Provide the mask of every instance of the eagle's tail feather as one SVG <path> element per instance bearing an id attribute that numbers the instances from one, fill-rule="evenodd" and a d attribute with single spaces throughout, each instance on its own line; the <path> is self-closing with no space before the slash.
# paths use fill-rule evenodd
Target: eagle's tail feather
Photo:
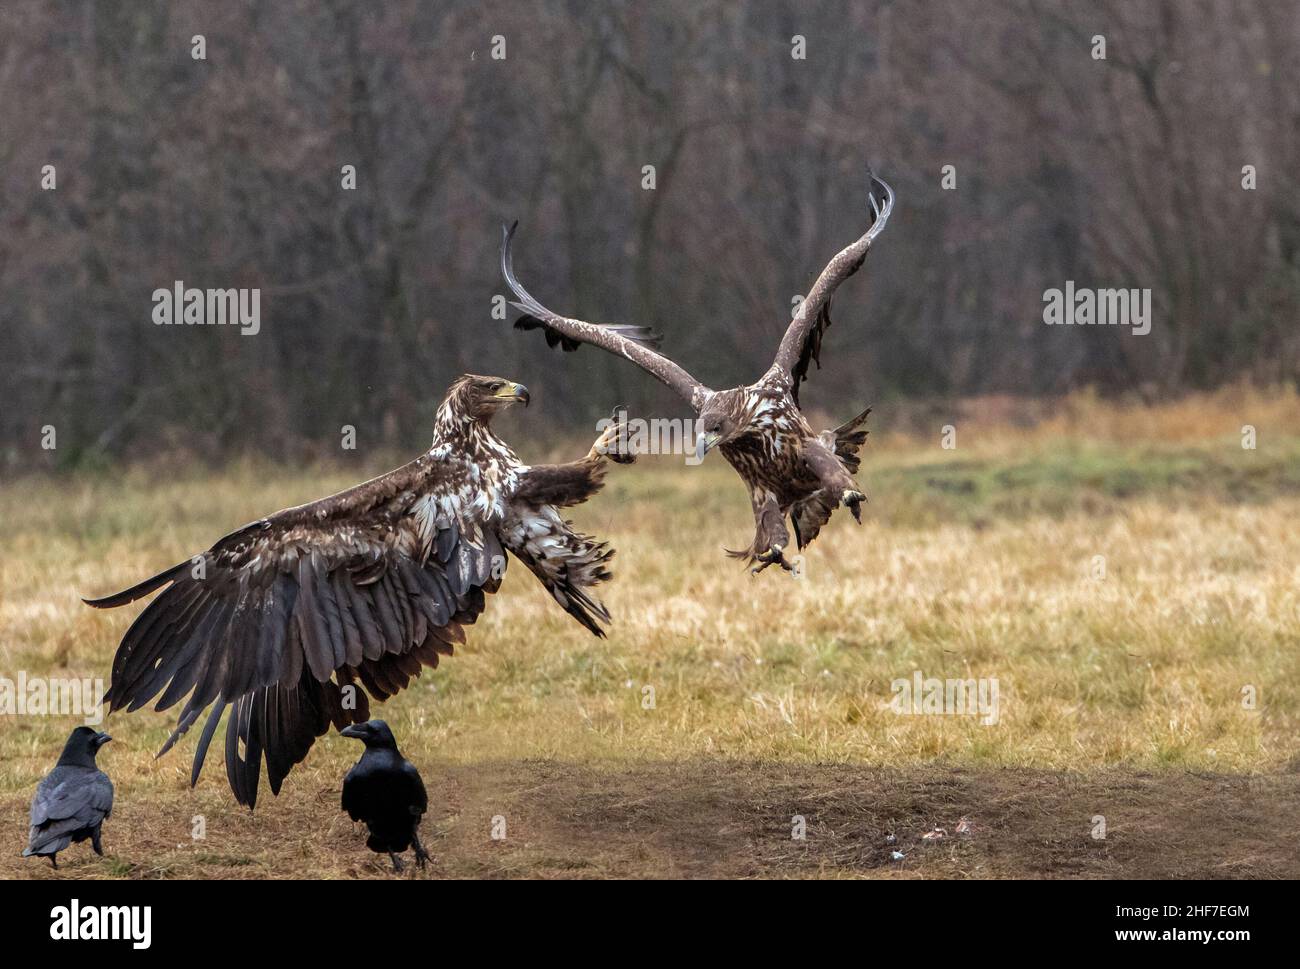
<path id="1" fill-rule="evenodd" d="M 501 536 L 503 544 L 533 572 L 560 606 L 594 635 L 604 637 L 602 623 L 609 624 L 612 620 L 607 608 L 590 594 L 590 588 L 611 578 L 607 565 L 615 551 L 606 543 L 579 532 L 550 505 L 530 506 L 522 502 L 514 516 L 505 522 Z"/>
<path id="2" fill-rule="evenodd" d="M 867 409 L 835 429 L 832 433 L 834 437 L 834 450 L 836 455 L 848 470 L 850 474 L 855 474 L 860 466 L 860 458 L 858 452 L 865 442 L 869 433 L 866 429 L 858 430 L 872 412 L 872 407 Z"/>

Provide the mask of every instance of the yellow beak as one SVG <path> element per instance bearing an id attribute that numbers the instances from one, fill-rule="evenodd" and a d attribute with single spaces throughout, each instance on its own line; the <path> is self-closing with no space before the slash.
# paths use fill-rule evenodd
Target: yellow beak
<path id="1" fill-rule="evenodd" d="M 503 387 L 494 394 L 494 397 L 508 400 L 521 401 L 527 407 L 530 400 L 529 392 L 525 386 L 521 384 L 507 382 Z"/>

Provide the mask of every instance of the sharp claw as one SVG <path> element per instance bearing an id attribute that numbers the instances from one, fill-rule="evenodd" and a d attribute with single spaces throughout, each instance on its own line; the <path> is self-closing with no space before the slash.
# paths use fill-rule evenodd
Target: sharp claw
<path id="1" fill-rule="evenodd" d="M 787 562 L 783 554 L 783 546 L 773 545 L 768 551 L 755 557 L 760 564 L 751 570 L 751 574 L 758 574 L 768 567 L 774 564 L 780 565 L 784 571 L 795 572 L 794 566 Z"/>
<path id="2" fill-rule="evenodd" d="M 867 500 L 865 494 L 853 489 L 846 489 L 841 496 L 842 503 L 848 506 L 855 520 L 860 524 L 861 522 L 861 512 L 860 507 L 861 503 Z"/>

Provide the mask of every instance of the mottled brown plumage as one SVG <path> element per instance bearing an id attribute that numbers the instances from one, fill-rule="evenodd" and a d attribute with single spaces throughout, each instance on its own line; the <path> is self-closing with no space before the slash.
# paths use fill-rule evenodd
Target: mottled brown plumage
<path id="1" fill-rule="evenodd" d="M 729 553 L 750 562 L 758 561 L 757 572 L 774 563 L 792 569 L 784 554 L 790 540 L 784 521 L 789 516 L 799 550 L 811 542 L 839 504 L 847 504 L 858 522 L 863 495 L 853 478 L 860 461 L 858 454 L 868 432 L 860 428 L 870 412 L 869 408 L 836 429 L 814 433 L 799 408 L 798 391 L 812 364 L 820 365 L 821 340 L 830 324 L 830 302 L 836 287 L 861 267 L 872 244 L 892 213 L 894 195 L 888 184 L 871 176 L 869 202 L 874 220 L 864 235 L 837 254 L 823 270 L 783 337 L 771 368 L 754 384 L 719 391 L 711 390 L 656 350 L 660 338 L 646 327 L 598 324 L 561 316 L 545 308 L 523 288 L 513 273 L 511 246 L 515 226 L 504 231 L 501 255 L 503 273 L 524 315 L 515 325 L 522 330 L 542 329 L 549 344 L 570 352 L 586 342 L 632 361 L 678 393 L 697 412 L 701 446 L 705 451 L 717 447 L 746 483 L 755 517 L 756 535 L 748 549 Z"/>
<path id="2" fill-rule="evenodd" d="M 255 805 L 263 757 L 273 794 L 322 733 L 369 720 L 369 699 L 386 700 L 459 644 L 501 582 L 509 553 L 523 561 L 567 612 L 598 637 L 610 615 L 588 590 L 608 578 L 609 547 L 574 530 L 556 509 L 584 501 L 601 487 L 607 431 L 583 459 L 564 465 L 525 466 L 489 426 L 493 416 L 508 404 L 529 399 L 525 387 L 500 378 L 465 375 L 454 382 L 438 409 L 432 447 L 407 465 L 333 496 L 275 513 L 228 534 L 205 552 L 120 593 L 87 602 L 100 608 L 120 606 L 162 589 L 128 629 L 114 659 L 107 699 L 111 709 L 136 710 L 158 698 L 155 709 L 164 710 L 189 696 L 163 754 L 211 707 L 195 756 L 191 778 L 196 783 L 210 742 L 227 708 L 226 770 L 238 802 Z"/>

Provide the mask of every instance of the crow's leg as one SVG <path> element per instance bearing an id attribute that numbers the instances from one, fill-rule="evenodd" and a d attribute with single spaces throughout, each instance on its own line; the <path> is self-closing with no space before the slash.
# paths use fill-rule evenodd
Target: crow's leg
<path id="1" fill-rule="evenodd" d="M 396 853 L 390 851 L 389 855 L 393 865 L 395 872 L 400 873 L 403 871 L 403 866 L 400 859 Z"/>
<path id="2" fill-rule="evenodd" d="M 57 870 L 58 869 L 56 857 L 57 855 L 57 851 L 49 856 L 51 864 L 53 869 Z"/>
<path id="3" fill-rule="evenodd" d="M 418 836 L 418 832 L 414 832 L 412 836 L 412 841 L 415 852 L 416 863 L 419 868 L 423 869 L 430 858 L 429 854 L 423 848 Z"/>

